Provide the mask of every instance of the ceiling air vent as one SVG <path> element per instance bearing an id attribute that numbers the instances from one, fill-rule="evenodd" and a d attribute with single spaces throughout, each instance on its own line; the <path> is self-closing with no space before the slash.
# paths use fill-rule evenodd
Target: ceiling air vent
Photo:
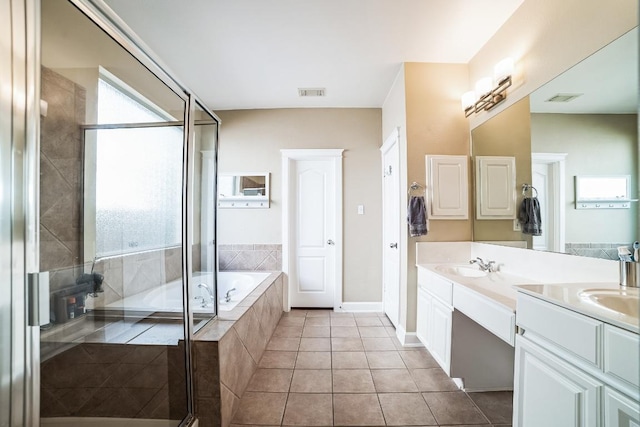
<path id="1" fill-rule="evenodd" d="M 325 88 L 298 88 L 298 92 L 300 97 L 321 97 L 325 96 Z"/>
<path id="2" fill-rule="evenodd" d="M 583 95 L 584 94 L 578 93 L 580 94 L 557 94 L 550 98 L 545 101 L 546 102 L 569 102 Z"/>

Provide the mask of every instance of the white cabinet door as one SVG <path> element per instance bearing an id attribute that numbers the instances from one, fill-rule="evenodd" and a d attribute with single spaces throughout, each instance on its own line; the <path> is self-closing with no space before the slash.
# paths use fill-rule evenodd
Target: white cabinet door
<path id="1" fill-rule="evenodd" d="M 430 333 L 429 341 L 430 345 L 429 350 L 434 358 L 448 375 L 450 374 L 451 350 L 452 309 L 434 298 L 431 307 L 432 307 L 430 321 Z"/>
<path id="2" fill-rule="evenodd" d="M 431 313 L 431 309 L 433 297 L 423 289 L 419 285 L 418 290 L 417 313 L 416 336 L 428 349 L 430 345 L 429 338 L 429 329 Z"/>
<path id="3" fill-rule="evenodd" d="M 468 219 L 468 160 L 467 156 L 440 155 L 426 155 L 426 162 L 429 214 L 432 219 Z"/>
<path id="4" fill-rule="evenodd" d="M 476 156 L 476 219 L 510 219 L 515 218 L 516 210 L 516 182 L 515 157 Z"/>
<path id="5" fill-rule="evenodd" d="M 514 412 L 513 425 L 520 427 L 595 427 L 600 425 L 600 405 L 602 400 L 603 384 L 595 379 L 529 341 L 525 336 L 518 336 L 516 340 L 516 374 L 514 392 Z"/>
<path id="6" fill-rule="evenodd" d="M 640 403 L 629 398 L 607 387 L 605 391 L 605 426 L 618 427 L 640 427 Z"/>

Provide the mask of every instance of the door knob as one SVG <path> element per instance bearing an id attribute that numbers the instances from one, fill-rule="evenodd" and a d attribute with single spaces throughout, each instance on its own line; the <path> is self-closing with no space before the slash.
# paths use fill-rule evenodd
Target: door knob
<path id="1" fill-rule="evenodd" d="M 328 245 L 335 245 L 335 242 L 331 239 L 330 238 L 327 242 Z"/>
<path id="2" fill-rule="evenodd" d="M 397 243 L 392 243 L 388 246 L 391 248 L 396 248 L 397 250 L 398 245 Z"/>

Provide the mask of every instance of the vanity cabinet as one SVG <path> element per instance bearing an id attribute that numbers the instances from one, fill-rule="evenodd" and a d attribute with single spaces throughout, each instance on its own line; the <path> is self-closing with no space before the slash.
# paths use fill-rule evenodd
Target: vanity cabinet
<path id="1" fill-rule="evenodd" d="M 416 335 L 429 351 L 433 357 L 447 374 L 450 375 L 452 334 L 452 317 L 453 309 L 452 302 L 453 284 L 423 269 L 418 269 L 418 294 Z"/>
<path id="2" fill-rule="evenodd" d="M 516 352 L 513 425 L 522 427 L 531 426 L 640 426 L 639 380 L 638 359 L 640 344 L 637 334 L 570 310 L 526 294 L 518 294 L 517 324 L 520 329 L 516 341 Z"/>

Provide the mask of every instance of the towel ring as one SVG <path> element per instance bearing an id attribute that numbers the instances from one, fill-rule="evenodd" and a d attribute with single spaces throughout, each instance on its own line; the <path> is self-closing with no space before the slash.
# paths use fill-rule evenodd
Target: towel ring
<path id="1" fill-rule="evenodd" d="M 408 191 L 408 195 L 411 195 L 412 190 L 413 191 L 420 190 L 423 195 L 424 195 L 425 191 L 423 186 L 420 184 L 416 182 L 413 182 L 410 186 Z"/>
<path id="2" fill-rule="evenodd" d="M 530 190 L 532 190 L 532 196 L 537 198 L 538 194 L 538 192 L 536 188 L 529 184 L 525 183 L 526 184 L 522 184 L 522 195 L 526 197 L 526 192 Z M 535 193 L 534 195 L 533 193 L 534 191 Z"/>

